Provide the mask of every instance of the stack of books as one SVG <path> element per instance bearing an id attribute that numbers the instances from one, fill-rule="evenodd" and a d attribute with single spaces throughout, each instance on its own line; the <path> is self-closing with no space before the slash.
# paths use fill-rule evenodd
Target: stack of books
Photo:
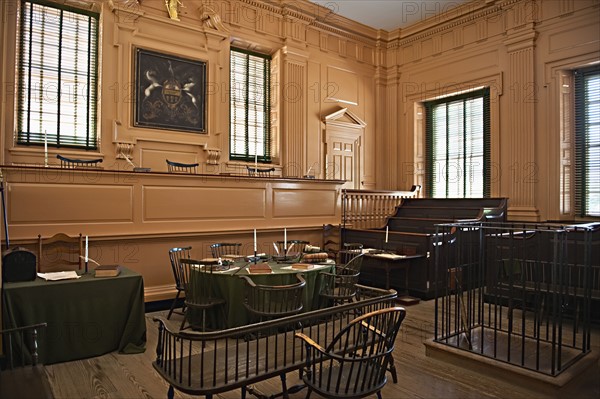
<path id="1" fill-rule="evenodd" d="M 95 268 L 95 277 L 114 277 L 119 275 L 121 270 L 120 266 L 116 265 L 100 265 Z"/>
<path id="2" fill-rule="evenodd" d="M 326 261 L 328 258 L 328 254 L 324 252 L 319 252 L 321 253 L 309 253 L 303 255 L 302 260 L 304 262 L 318 263 Z"/>

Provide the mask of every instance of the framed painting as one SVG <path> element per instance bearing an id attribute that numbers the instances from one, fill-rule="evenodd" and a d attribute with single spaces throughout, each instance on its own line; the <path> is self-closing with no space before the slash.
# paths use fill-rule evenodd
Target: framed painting
<path id="1" fill-rule="evenodd" d="M 206 62 L 161 53 L 140 48 L 135 48 L 135 84 L 136 96 L 134 114 L 134 126 L 139 127 L 185 131 L 199 133 L 206 133 Z"/>

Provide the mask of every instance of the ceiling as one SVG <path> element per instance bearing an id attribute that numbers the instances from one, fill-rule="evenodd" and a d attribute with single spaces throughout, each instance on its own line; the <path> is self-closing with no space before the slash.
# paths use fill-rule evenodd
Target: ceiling
<path id="1" fill-rule="evenodd" d="M 388 31 L 392 31 L 399 28 L 404 28 L 419 21 L 439 14 L 450 10 L 471 0 L 421 0 L 417 1 L 413 0 L 308 0 L 324 7 L 328 8 L 334 13 L 361 23 L 376 29 L 382 29 Z"/>

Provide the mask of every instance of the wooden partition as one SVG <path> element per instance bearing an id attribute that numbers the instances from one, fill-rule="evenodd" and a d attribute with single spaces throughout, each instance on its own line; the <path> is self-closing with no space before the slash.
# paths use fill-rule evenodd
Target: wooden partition
<path id="1" fill-rule="evenodd" d="M 330 180 L 275 178 L 263 178 L 229 175 L 194 175 L 159 173 L 138 173 L 97 169 L 83 170 L 18 166 L 2 166 L 6 184 L 8 225 L 11 245 L 22 245 L 33 250 L 38 234 L 46 237 L 61 232 L 71 235 L 82 234 L 89 237 L 89 257 L 102 264 L 122 264 L 141 273 L 144 278 L 146 300 L 166 299 L 174 296 L 173 279 L 167 252 L 170 247 L 192 245 L 194 257 L 210 257 L 209 244 L 220 241 L 234 241 L 243 243 L 243 250 L 250 254 L 253 250 L 253 229 L 257 229 L 258 252 L 272 253 L 272 242 L 283 239 L 283 229 L 287 228 L 287 239 L 305 239 L 319 246 L 322 240 L 322 225 L 327 224 L 339 224 L 341 211 L 340 188 L 343 182 Z"/>

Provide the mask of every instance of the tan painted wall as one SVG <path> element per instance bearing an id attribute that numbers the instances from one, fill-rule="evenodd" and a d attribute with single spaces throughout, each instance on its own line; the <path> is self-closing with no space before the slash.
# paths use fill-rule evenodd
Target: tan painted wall
<path id="1" fill-rule="evenodd" d="M 509 219 L 535 221 L 564 218 L 573 219 L 573 214 L 560 212 L 560 124 L 561 94 L 565 89 L 559 76 L 560 72 L 600 61 L 600 4 L 597 0 L 553 1 L 512 1 L 473 2 L 442 17 L 416 25 L 388 43 L 386 66 L 399 75 L 394 83 L 386 88 L 392 101 L 383 102 L 388 110 L 388 124 L 384 132 L 379 132 L 386 142 L 387 153 L 398 153 L 396 168 L 392 168 L 388 179 L 401 187 L 415 181 L 423 185 L 424 170 L 422 102 L 439 96 L 487 85 L 491 88 L 491 110 L 492 196 L 509 197 Z M 389 155 L 377 165 L 381 171 L 387 159 Z"/>
<path id="2" fill-rule="evenodd" d="M 116 173 L 88 183 L 81 175 L 73 181 L 23 178 L 18 168 L 8 171 L 11 201 L 10 225 L 15 241 L 31 242 L 40 233 L 48 235 L 57 231 L 85 232 L 107 247 L 133 243 L 139 248 L 139 265 L 128 264 L 144 273 L 148 298 L 163 297 L 171 284 L 165 249 L 191 241 L 200 247 L 224 237 L 238 237 L 246 243 L 253 225 L 266 231 L 294 225 L 299 233 L 318 243 L 322 223 L 339 222 L 339 209 L 323 214 L 314 207 L 314 191 L 330 197 L 342 184 L 298 180 L 311 166 L 321 180 L 326 178 L 324 117 L 346 107 L 365 124 L 361 145 L 361 186 L 366 189 L 409 189 L 413 183 L 423 184 L 423 144 L 421 106 L 423 100 L 483 85 L 492 87 L 492 160 L 495 172 L 491 195 L 509 197 L 509 217 L 522 220 L 541 220 L 573 217 L 560 212 L 560 142 L 561 138 L 560 103 L 565 71 L 600 59 L 600 2 L 596 0 L 535 1 L 519 0 L 477 0 L 406 29 L 390 32 L 376 31 L 332 14 L 306 1 L 263 2 L 254 0 L 184 1 L 180 22 L 169 19 L 163 0 L 144 0 L 139 7 L 122 0 L 89 2 L 101 13 L 101 97 L 99 113 L 100 150 L 96 153 L 59 149 L 62 155 L 86 158 L 102 157 L 105 171 L 131 169 L 118 153 L 131 154 L 135 163 L 161 173 L 166 171 L 165 159 L 200 162 L 202 174 L 241 173 L 246 164 L 228 161 L 229 105 L 228 101 L 229 45 L 242 46 L 273 54 L 273 78 L 277 88 L 272 115 L 276 174 L 292 178 L 272 184 L 214 178 L 176 178 L 160 174 L 123 175 Z M 198 134 L 133 127 L 132 121 L 133 51 L 136 46 L 208 62 L 207 134 Z M 1 54 L 0 165 L 43 164 L 43 149 L 15 146 L 13 139 L 14 124 L 16 0 L 2 1 Z M 40 210 L 40 201 L 53 204 L 50 212 Z M 197 202 L 211 201 L 210 215 Z M 113 176 L 126 176 L 136 182 L 115 181 Z M 236 200 L 239 196 L 251 200 L 252 208 Z M 95 204 L 93 217 L 87 220 L 90 201 Z M 50 159 L 53 163 L 57 150 L 50 148 Z M 74 197 L 87 203 L 63 202 Z M 243 207 L 244 214 L 230 212 Z"/>

